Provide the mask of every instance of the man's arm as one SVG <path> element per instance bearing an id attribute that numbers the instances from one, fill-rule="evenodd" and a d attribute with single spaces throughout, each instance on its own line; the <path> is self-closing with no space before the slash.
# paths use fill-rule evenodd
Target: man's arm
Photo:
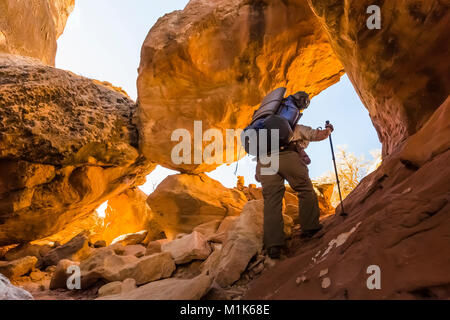
<path id="1" fill-rule="evenodd" d="M 316 132 L 316 134 L 315 138 L 311 141 L 321 141 L 327 139 L 330 135 L 332 131 L 330 128 L 327 128 L 324 130 L 317 129 Z"/>
<path id="2" fill-rule="evenodd" d="M 325 130 L 323 130 L 317 129 L 315 139 L 311 141 L 320 141 L 324 140 L 330 136 L 330 135 L 334 130 L 334 128 L 332 124 L 328 122 L 327 123 L 326 127 L 325 125 Z"/>

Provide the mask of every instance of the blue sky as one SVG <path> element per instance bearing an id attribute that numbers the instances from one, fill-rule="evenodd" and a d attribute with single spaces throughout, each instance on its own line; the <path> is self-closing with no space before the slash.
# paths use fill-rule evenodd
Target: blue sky
<path id="1" fill-rule="evenodd" d="M 74 11 L 69 18 L 65 31 L 58 41 L 58 49 L 55 66 L 84 76 L 110 82 L 125 89 L 134 100 L 137 95 L 136 88 L 137 70 L 140 60 L 140 52 L 142 44 L 148 32 L 158 18 L 171 11 L 183 9 L 189 0 L 94 0 L 77 0 Z M 364 155 L 367 159 L 371 159 L 369 151 L 381 148 L 377 135 L 366 110 L 362 104 L 348 78 L 344 76 L 339 83 L 329 88 L 313 99 L 310 106 L 300 121 L 303 124 L 315 128 L 324 125 L 325 120 L 330 120 L 334 125 L 333 141 L 335 145 L 347 145 L 347 150 L 359 156 Z M 312 143 L 307 151 L 313 161 L 309 169 L 311 178 L 319 176 L 328 171 L 333 170 L 329 142 L 325 141 Z M 218 180 L 227 187 L 236 185 L 235 164 L 220 167 L 208 175 Z M 159 167 L 147 178 L 147 183 L 140 188 L 149 194 L 153 187 L 173 171 Z M 239 162 L 238 174 L 245 176 L 246 184 L 254 182 L 254 171 L 255 163 L 247 156 Z"/>

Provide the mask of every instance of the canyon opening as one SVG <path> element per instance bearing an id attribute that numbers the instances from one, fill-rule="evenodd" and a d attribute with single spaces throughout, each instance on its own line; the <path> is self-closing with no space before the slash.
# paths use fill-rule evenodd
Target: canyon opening
<path id="1" fill-rule="evenodd" d="M 446 1 L 225 0 L 174 0 L 156 4 L 151 1 L 34 0 L 31 6 L 23 0 L 0 0 L 0 299 L 107 300 L 308 300 L 449 299 L 450 200 L 449 49 L 447 34 L 450 16 Z M 248 130 L 278 130 L 269 152 L 271 177 L 265 177 L 266 164 L 261 156 L 248 155 L 241 143 L 241 131 Z M 265 312 L 254 316 L 271 315 L 270 302 L 240 308 L 179 305 L 173 315 L 207 311 L 211 318 L 224 310 Z"/>

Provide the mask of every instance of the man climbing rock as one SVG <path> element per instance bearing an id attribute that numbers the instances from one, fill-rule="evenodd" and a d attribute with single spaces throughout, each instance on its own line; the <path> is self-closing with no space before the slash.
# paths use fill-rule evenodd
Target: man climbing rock
<path id="1" fill-rule="evenodd" d="M 285 180 L 287 180 L 290 186 L 298 193 L 299 203 L 299 213 L 300 223 L 302 230 L 302 237 L 306 238 L 310 238 L 320 230 L 322 226 L 319 222 L 319 211 L 318 200 L 309 176 L 307 165 L 311 162 L 308 156 L 304 150 L 311 141 L 320 141 L 326 139 L 334 129 L 332 125 L 328 124 L 324 130 L 316 129 L 296 123 L 300 117 L 297 117 L 293 127 L 293 135 L 290 143 L 286 146 L 281 146 L 278 152 L 279 160 L 279 167 L 277 171 L 261 174 L 261 167 L 269 168 L 258 160 L 256 170 L 256 178 L 262 185 L 264 201 L 264 244 L 270 257 L 276 259 L 280 257 L 281 249 L 285 243 L 285 238 L 283 230 L 282 203 L 285 191 Z M 300 114 L 308 107 L 310 102 L 308 94 L 301 91 L 282 100 L 281 105 L 278 110 L 291 109 L 295 107 Z M 277 111 L 279 114 L 283 112 Z"/>

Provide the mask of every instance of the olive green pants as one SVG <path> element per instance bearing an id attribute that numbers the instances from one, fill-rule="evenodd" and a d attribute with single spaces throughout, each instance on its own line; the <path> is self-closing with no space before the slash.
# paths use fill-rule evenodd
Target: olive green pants
<path id="1" fill-rule="evenodd" d="M 285 180 L 287 180 L 290 186 L 298 193 L 299 203 L 299 218 L 302 231 L 314 230 L 319 228 L 319 215 L 320 215 L 317 197 L 311 181 L 309 177 L 308 168 L 300 158 L 297 152 L 293 151 L 285 151 L 279 153 L 279 170 L 271 175 L 262 175 L 260 168 L 269 166 L 258 163 L 257 168 L 257 175 L 262 185 L 264 201 L 264 244 L 266 248 L 274 246 L 281 246 L 285 244 L 285 238 L 283 230 L 284 226 L 282 214 L 282 203 L 285 191 Z"/>

